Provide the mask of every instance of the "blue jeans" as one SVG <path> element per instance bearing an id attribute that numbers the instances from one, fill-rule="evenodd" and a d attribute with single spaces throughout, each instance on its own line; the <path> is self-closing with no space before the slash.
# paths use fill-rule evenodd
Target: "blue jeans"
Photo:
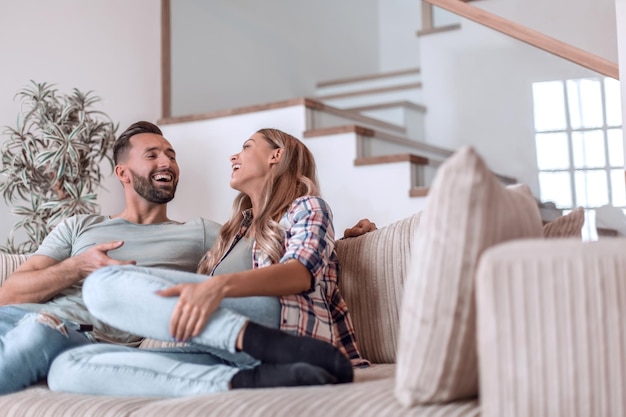
<path id="1" fill-rule="evenodd" d="M 61 320 L 55 317 L 41 313 L 24 310 L 16 306 L 0 306 L 0 394 L 6 394 L 23 389 L 35 383 L 46 376 L 54 358 L 62 352 L 70 348 L 92 343 L 83 333 L 78 332 L 78 326 L 73 322 Z"/>
<path id="2" fill-rule="evenodd" d="M 238 335 L 248 319 L 269 327 L 279 328 L 281 304 L 277 297 L 245 297 L 224 299 L 221 305 L 210 317 L 203 331 L 197 336 L 190 339 L 188 346 L 165 349 L 146 350 L 114 345 L 100 344 L 69 350 L 55 360 L 49 373 L 48 384 L 52 390 L 89 394 L 152 396 L 184 396 L 226 391 L 234 374 L 240 370 L 256 366 L 259 362 L 245 353 L 235 351 L 235 344 Z M 178 297 L 162 297 L 154 293 L 182 282 L 201 282 L 211 277 L 186 272 L 131 266 L 114 266 L 100 269 L 89 276 L 83 285 L 83 297 L 91 313 L 103 321 L 121 330 L 144 337 L 166 341 L 174 341 L 168 330 L 172 312 L 177 302 Z"/>

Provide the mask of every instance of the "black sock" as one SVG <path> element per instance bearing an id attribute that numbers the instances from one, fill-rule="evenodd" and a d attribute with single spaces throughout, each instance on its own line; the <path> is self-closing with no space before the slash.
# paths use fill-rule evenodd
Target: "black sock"
<path id="1" fill-rule="evenodd" d="M 329 343 L 310 337 L 292 335 L 282 331 L 257 324 L 250 321 L 243 336 L 243 351 L 264 363 L 281 364 L 303 362 L 322 368 L 334 376 L 338 383 L 353 382 L 353 371 L 351 363 L 341 351 Z"/>
<path id="2" fill-rule="evenodd" d="M 254 368 L 250 369 L 242 370 L 235 374 L 231 380 L 231 389 L 252 388 L 259 388 L 303 386 L 333 384 L 337 382 L 335 378 L 323 369 L 306 363 L 294 363 L 292 364 L 261 364 Z"/>

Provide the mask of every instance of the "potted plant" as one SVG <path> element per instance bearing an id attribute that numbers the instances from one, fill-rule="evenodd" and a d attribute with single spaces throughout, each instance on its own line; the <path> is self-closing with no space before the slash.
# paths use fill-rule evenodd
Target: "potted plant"
<path id="1" fill-rule="evenodd" d="M 53 84 L 33 82 L 19 91 L 15 97 L 20 98 L 21 105 L 16 127 L 7 126 L 4 133 L 8 136 L 1 146 L 0 191 L 5 201 L 9 205 L 19 201 L 23 204 L 13 206 L 12 213 L 22 217 L 14 226 L 4 246 L 0 246 L 0 251 L 8 253 L 32 253 L 56 224 L 70 215 L 99 212 L 96 190 L 103 179 L 102 165 L 113 167 L 112 151 L 117 126 L 107 114 L 93 108 L 101 99 L 90 92 L 84 93 L 74 88 L 71 94 L 60 93 Z M 25 240 L 16 243 L 15 234 L 20 228 L 26 235 Z"/>

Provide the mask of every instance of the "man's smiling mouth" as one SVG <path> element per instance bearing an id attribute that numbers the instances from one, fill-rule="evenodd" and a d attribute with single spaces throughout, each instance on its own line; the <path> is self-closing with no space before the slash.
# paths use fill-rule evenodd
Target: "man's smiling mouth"
<path id="1" fill-rule="evenodd" d="M 160 173 L 152 176 L 152 179 L 158 182 L 168 182 L 172 181 L 173 177 L 173 175 L 165 173 Z"/>

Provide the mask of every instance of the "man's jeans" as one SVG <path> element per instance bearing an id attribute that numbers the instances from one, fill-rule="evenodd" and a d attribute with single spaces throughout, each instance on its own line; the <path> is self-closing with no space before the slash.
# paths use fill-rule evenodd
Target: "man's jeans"
<path id="1" fill-rule="evenodd" d="M 46 376 L 53 360 L 56 356 L 67 349 L 91 343 L 89 339 L 82 333 L 78 332 L 78 326 L 71 322 L 61 320 L 49 314 L 26 311 L 17 305 L 0 307 L 0 394 L 6 394 L 20 390 L 35 383 Z"/>
<path id="2" fill-rule="evenodd" d="M 248 319 L 272 328 L 279 328 L 281 307 L 278 297 L 244 297 L 224 299 L 221 305 L 210 317 L 203 331 L 197 336 L 190 339 L 188 346 L 165 349 L 148 350 L 105 344 L 97 344 L 70 350 L 59 356 L 53 364 L 47 381 L 52 390 L 88 394 L 155 396 L 181 396 L 203 394 L 228 390 L 230 381 L 239 370 L 256 366 L 259 362 L 245 353 L 235 351 L 236 338 Z M 114 266 L 100 269 L 89 276 L 83 285 L 83 296 L 91 314 L 108 324 L 121 330 L 144 337 L 166 341 L 174 341 L 169 332 L 170 318 L 179 297 L 162 297 L 154 293 L 182 282 L 202 282 L 210 277 L 186 272 L 131 266 Z"/>

